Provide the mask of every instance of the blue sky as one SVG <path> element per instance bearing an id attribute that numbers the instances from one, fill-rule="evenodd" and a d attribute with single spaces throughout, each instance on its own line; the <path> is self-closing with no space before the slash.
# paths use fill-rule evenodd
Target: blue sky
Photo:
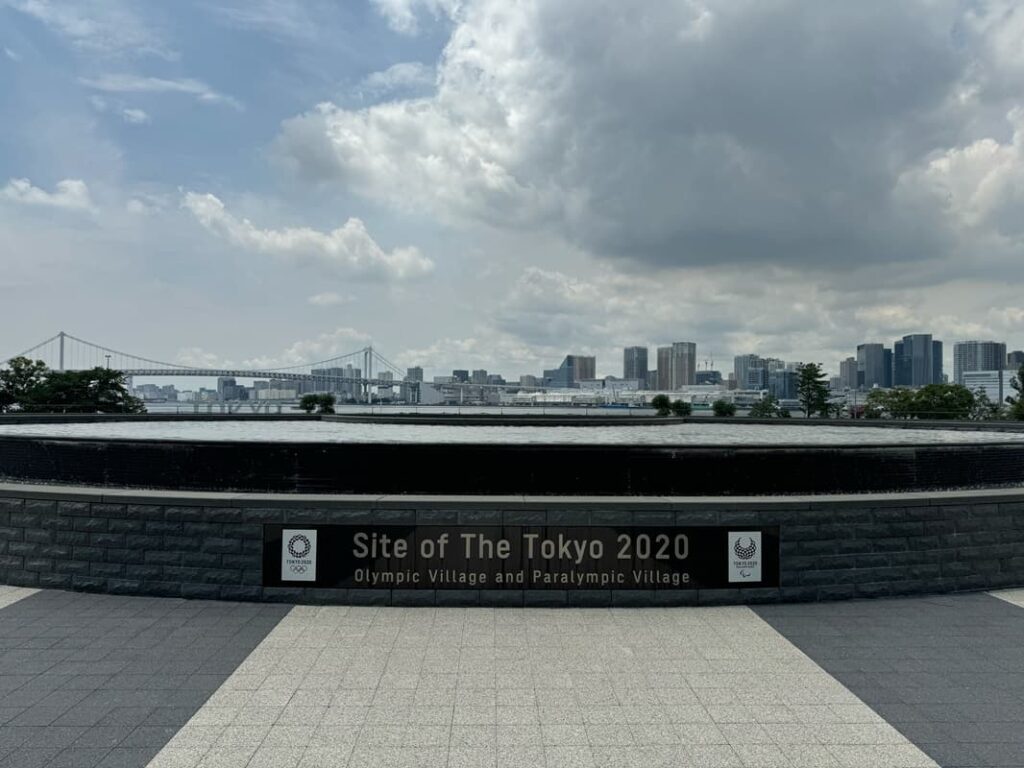
<path id="1" fill-rule="evenodd" d="M 1010 0 L 905 0 L 884 4 L 687 0 L 671 4 L 601 0 L 352 0 L 0 0 L 0 352 L 13 353 L 62 329 L 119 348 L 177 362 L 287 364 L 357 349 L 372 340 L 391 360 L 441 373 L 452 367 L 485 367 L 515 376 L 553 366 L 568 352 L 597 354 L 601 374 L 620 374 L 622 346 L 690 340 L 726 370 L 733 355 L 748 352 L 823 363 L 831 370 L 859 344 L 924 331 L 943 339 L 993 337 L 1024 348 L 1024 64 L 1024 11 Z"/>

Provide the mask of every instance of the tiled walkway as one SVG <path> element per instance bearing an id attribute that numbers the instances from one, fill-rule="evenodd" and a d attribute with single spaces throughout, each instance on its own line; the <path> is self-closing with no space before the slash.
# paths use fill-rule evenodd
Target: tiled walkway
<path id="1" fill-rule="evenodd" d="M 1018 705 L 1024 698 L 1024 609 L 1022 596 L 1008 593 L 1002 601 L 985 595 L 762 608 L 590 609 L 465 609 L 269 606 L 98 596 L 0 588 L 0 766 L 295 768 L 351 766 L 551 766 L 1024 766 L 1024 750 L 1015 750 L 1014 732 L 1024 732 Z"/>

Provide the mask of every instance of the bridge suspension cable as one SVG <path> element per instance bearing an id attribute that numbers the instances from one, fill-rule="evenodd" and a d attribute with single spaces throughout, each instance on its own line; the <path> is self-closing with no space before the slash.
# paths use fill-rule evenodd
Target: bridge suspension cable
<path id="1" fill-rule="evenodd" d="M 22 353 L 0 361 L 0 366 L 8 363 L 10 359 L 42 352 L 43 361 L 55 370 L 72 370 L 104 366 L 139 375 L 160 375 L 211 376 L 228 375 L 262 377 L 272 376 L 276 373 L 309 376 L 316 370 L 334 367 L 345 361 L 360 361 L 364 369 L 360 379 L 373 379 L 372 370 L 374 363 L 401 377 L 404 371 L 370 346 L 323 360 L 276 367 L 245 368 L 236 366 L 200 367 L 167 362 L 125 352 L 77 337 L 62 331 L 30 348 Z"/>

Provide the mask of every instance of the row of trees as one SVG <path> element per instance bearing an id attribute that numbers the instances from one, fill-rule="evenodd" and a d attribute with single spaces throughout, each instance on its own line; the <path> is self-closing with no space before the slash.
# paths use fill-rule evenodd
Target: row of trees
<path id="1" fill-rule="evenodd" d="M 84 413 L 140 413 L 146 411 L 143 402 L 129 394 L 124 375 L 118 371 L 100 367 L 78 371 L 52 371 L 41 361 L 20 357 L 9 360 L 7 369 L 0 370 L 0 412 L 15 411 L 36 413 L 45 412 Z"/>
<path id="2" fill-rule="evenodd" d="M 1024 366 L 1021 366 L 1015 377 L 1011 379 L 1011 387 L 1016 394 L 1008 396 L 1005 403 L 993 403 L 981 389 L 975 393 L 960 384 L 932 384 L 915 390 L 904 388 L 871 391 L 867 397 L 863 412 L 864 418 L 986 420 L 991 419 L 1024 420 Z M 805 416 L 840 417 L 846 409 L 843 405 L 830 402 L 827 377 L 818 363 L 808 363 L 798 369 L 797 399 Z M 750 408 L 749 415 L 754 418 L 785 418 L 791 415 L 788 409 L 783 408 L 775 397 L 768 395 Z M 651 402 L 660 415 L 688 416 L 691 411 L 690 405 L 678 400 L 672 403 L 666 395 L 658 395 Z M 720 417 L 733 416 L 736 411 L 735 405 L 724 400 L 717 400 L 712 405 L 713 414 Z"/>

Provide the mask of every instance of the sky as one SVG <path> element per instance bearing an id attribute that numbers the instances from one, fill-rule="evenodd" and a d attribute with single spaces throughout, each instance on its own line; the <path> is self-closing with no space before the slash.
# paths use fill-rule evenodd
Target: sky
<path id="1" fill-rule="evenodd" d="M 889 0 L 857 3 L 775 0 L 335 0 L 0 0 L 0 359 L 62 331 L 115 348 L 184 365 L 273 367 L 323 359 L 371 344 L 399 366 L 423 365 L 429 375 L 480 367 L 512 377 L 557 366 L 566 353 L 597 355 L 598 375 L 622 375 L 623 346 L 658 345 L 695 340 L 699 363 L 728 371 L 737 353 L 823 363 L 831 371 L 860 344 L 928 331 L 946 342 L 947 372 L 954 340 L 990 337 L 1024 349 L 1024 7 L 1016 1 Z"/>

